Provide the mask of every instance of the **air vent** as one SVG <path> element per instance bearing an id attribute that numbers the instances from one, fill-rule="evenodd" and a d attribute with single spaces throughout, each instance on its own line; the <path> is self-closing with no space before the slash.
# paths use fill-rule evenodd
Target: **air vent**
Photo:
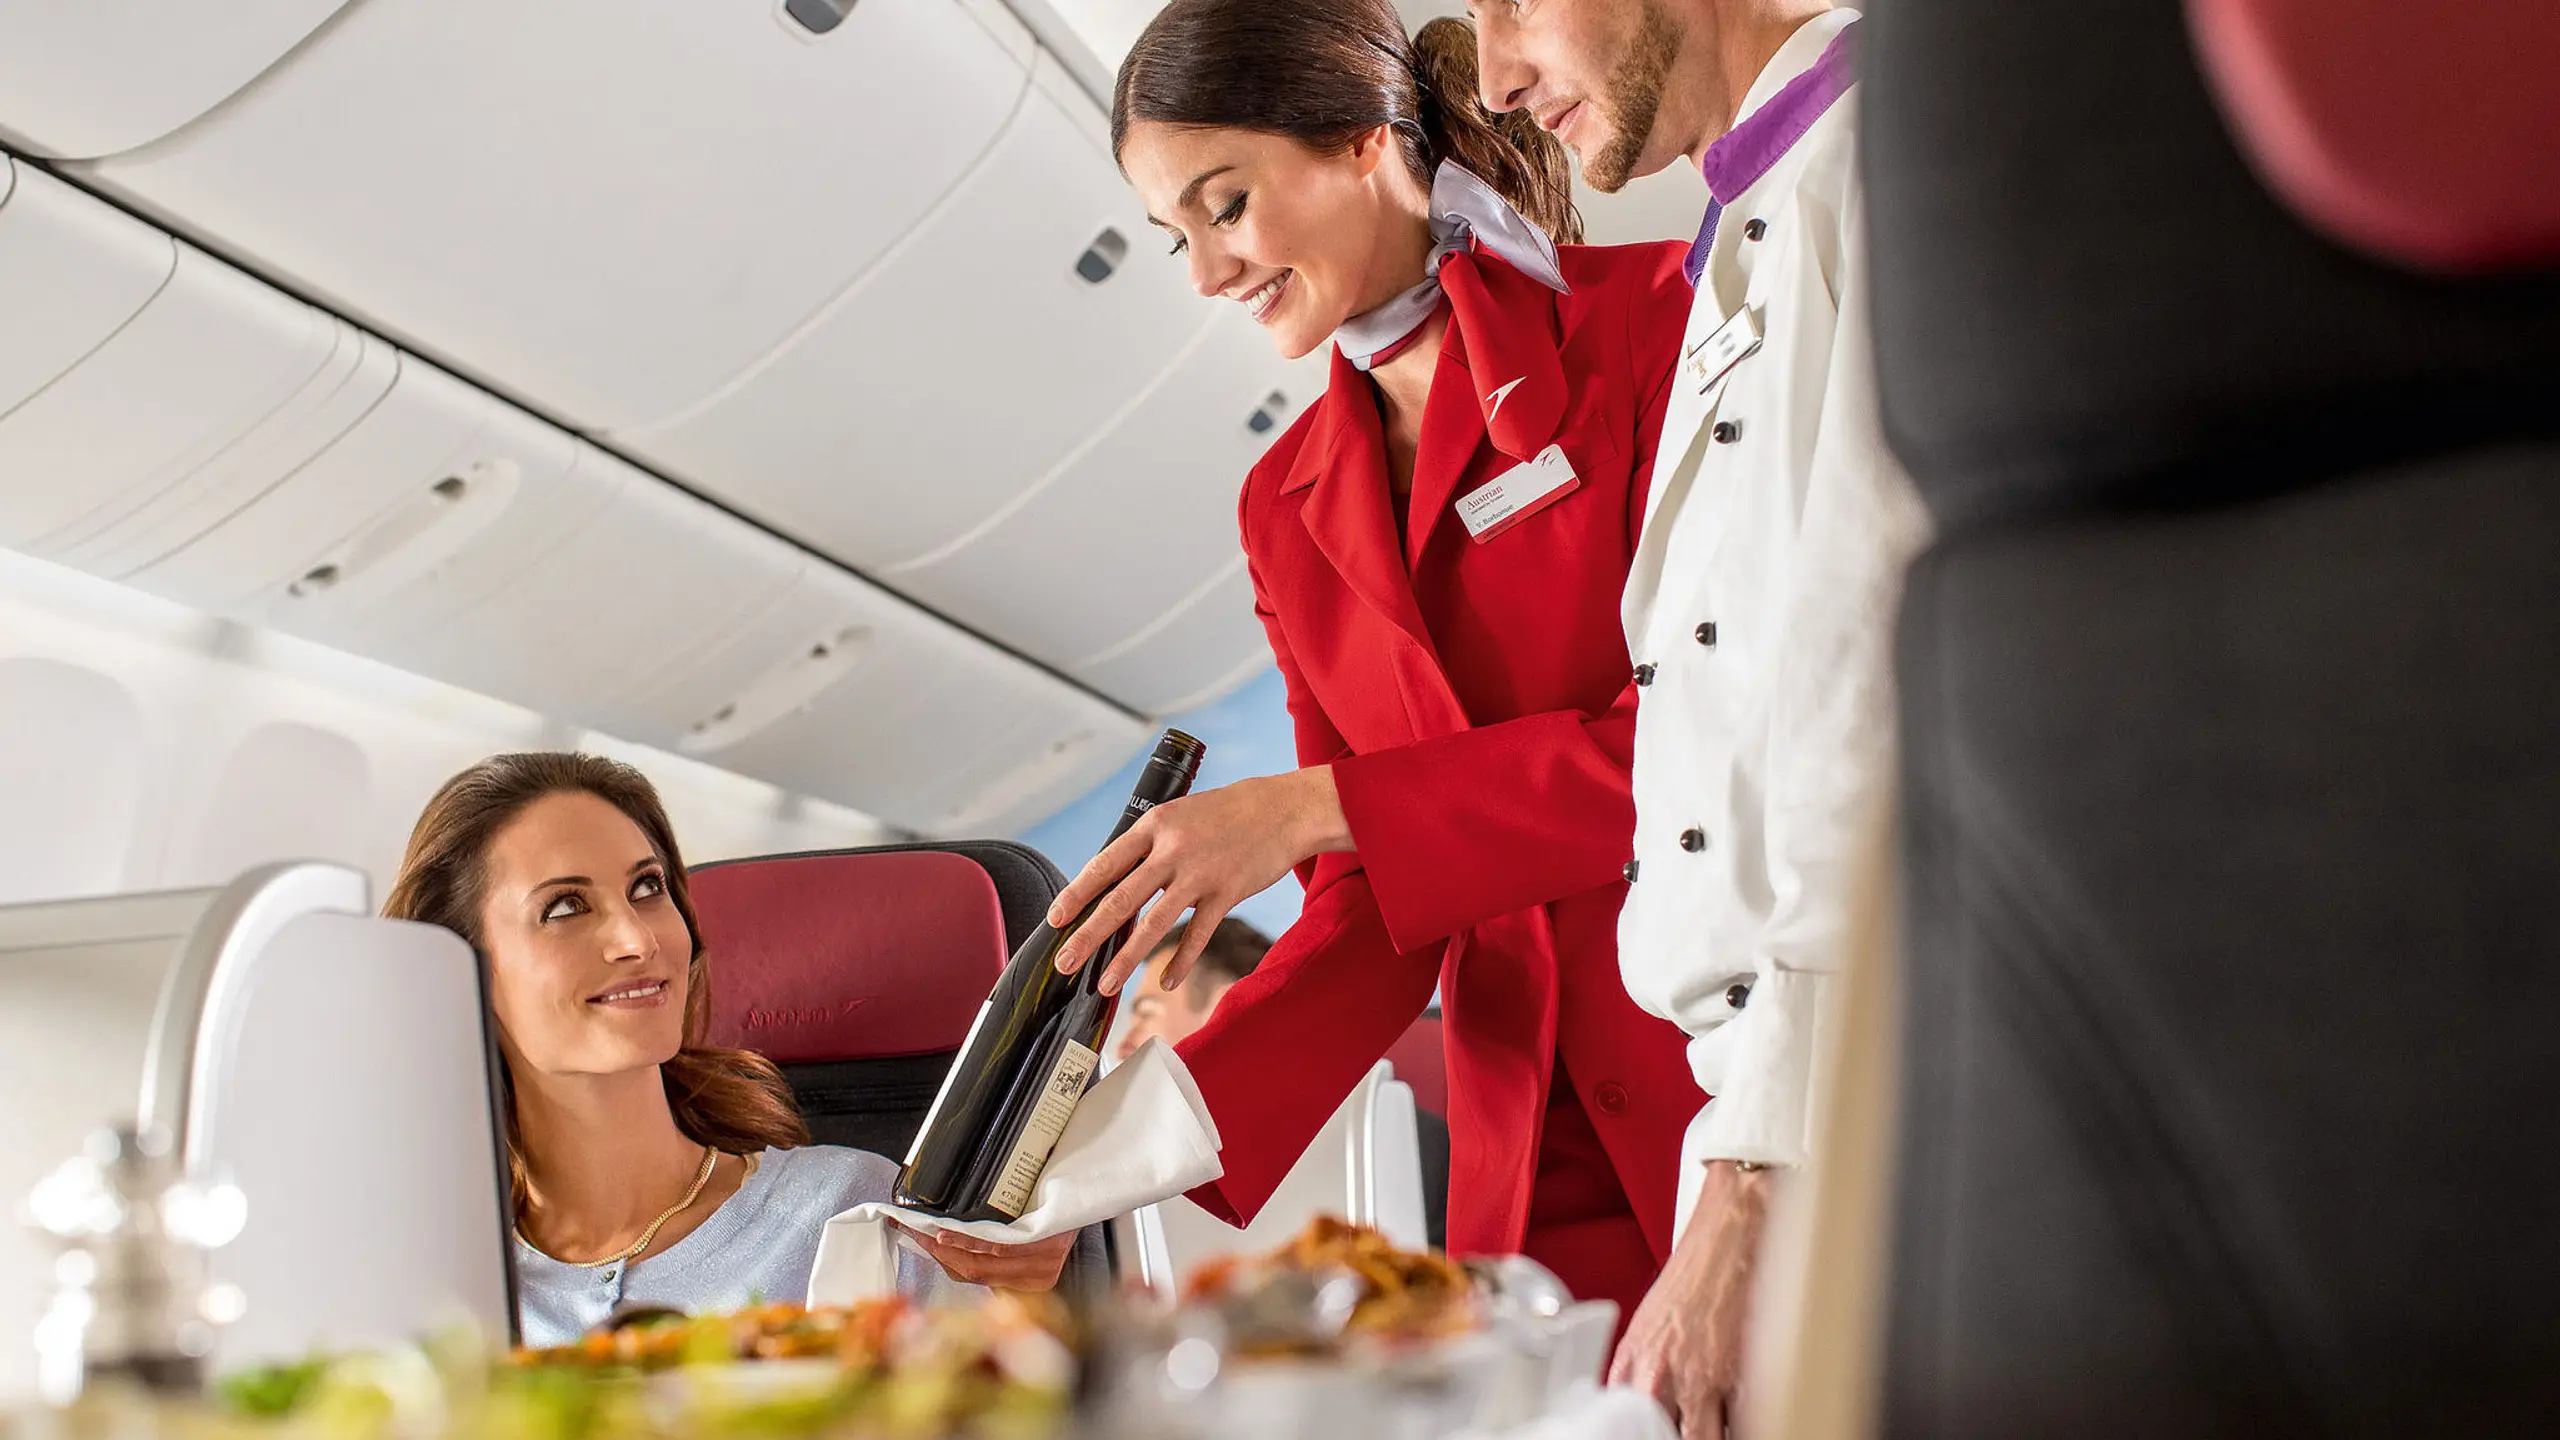
<path id="1" fill-rule="evenodd" d="M 1105 227 L 1076 262 L 1076 273 L 1089 283 L 1099 284 L 1110 278 L 1128 256 L 1128 242 L 1116 227 Z"/>
<path id="2" fill-rule="evenodd" d="M 814 35 L 826 35 L 841 24 L 853 7 L 855 0 L 784 0 L 784 13 L 801 28 Z"/>
<path id="3" fill-rule="evenodd" d="M 1265 435 L 1277 428 L 1288 412 L 1289 402 L 1284 392 L 1274 390 L 1268 394 L 1249 416 L 1245 426 L 1254 435 Z"/>

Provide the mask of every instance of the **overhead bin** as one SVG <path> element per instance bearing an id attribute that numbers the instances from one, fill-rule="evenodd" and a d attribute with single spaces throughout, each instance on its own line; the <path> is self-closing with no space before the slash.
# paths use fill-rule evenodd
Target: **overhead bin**
<path id="1" fill-rule="evenodd" d="M 24 151 L 50 157 L 96 157 L 134 148 L 176 130 L 238 91 L 313 32 L 348 0 L 230 0 L 204 5 L 119 4 L 116 0 L 0 4 L 0 139 Z"/>
<path id="2" fill-rule="evenodd" d="M 1196 696 L 1262 646 L 1247 603 L 1242 624 L 1203 632 L 1174 618 L 1220 576 L 1241 577 L 1236 504 L 1246 473 L 1284 426 L 1312 400 L 1324 377 L 1314 362 L 1287 363 L 1238 305 L 1210 308 L 1187 296 L 1195 312 L 1206 311 L 1204 331 L 1130 410 L 1039 481 L 999 517 L 926 563 L 889 567 L 882 578 L 955 617 L 1076 674 L 1109 661 L 1107 694 L 1155 714 L 1167 696 Z M 1214 633 L 1244 637 L 1252 643 L 1228 650 Z"/>
<path id="3" fill-rule="evenodd" d="M 126 576 L 131 583 L 194 605 L 371 655 L 376 612 L 456 613 L 497 591 L 572 533 L 603 503 L 597 488 L 569 481 L 578 456 L 574 438 L 413 358 L 403 356 L 388 394 L 329 448 L 199 540 Z"/>
<path id="4" fill-rule="evenodd" d="M 114 575 L 126 557 L 184 543 L 186 526 L 206 528 L 334 438 L 388 387 L 391 353 L 344 324 L 183 245 L 176 248 L 165 280 L 138 310 L 0 419 L 0 474 L 16 482 L 0 488 L 0 545 Z M 137 242 L 109 247 L 118 259 L 69 264 L 103 298 L 52 306 L 57 314 L 86 305 L 91 321 L 114 311 L 148 280 L 151 247 Z M 30 267 L 0 285 L 46 288 L 45 273 Z M 86 197 L 71 196 L 79 205 L 105 209 Z M 107 273 L 129 262 L 132 273 Z"/>
<path id="5" fill-rule="evenodd" d="M 1137 721 L 1101 701 L 442 372 L 406 357 L 390 393 L 332 447 L 198 542 L 131 577 L 144 588 L 859 809 L 908 828 L 935 829 L 957 817 L 1034 818 L 1113 769 L 1143 737 Z M 1009 775 L 1031 759 L 1048 764 L 1040 776 Z"/>
<path id="6" fill-rule="evenodd" d="M 104 342 L 143 308 L 166 282 L 176 265 L 176 247 L 169 237 L 102 204 L 42 172 L 0 155 L 0 317 L 5 317 L 6 343 L 0 345 L 0 417 L 6 416 Z"/>
<path id="7" fill-rule="evenodd" d="M 870 267 L 986 153 L 1028 90 L 1025 62 L 956 0 L 860 4 L 823 37 L 798 26 L 776 4 L 657 0 L 368 0 L 352 7 L 230 102 L 157 144 L 80 167 L 82 173 L 187 232 L 211 236 L 357 318 L 594 430 L 634 429 L 691 407 L 743 372 Z"/>
<path id="8" fill-rule="evenodd" d="M 138 583 L 439 679 L 589 724 L 610 716 L 630 738 L 649 740 L 686 715 L 678 678 L 724 636 L 789 586 L 806 561 L 799 552 L 421 363 L 412 361 L 393 396 L 333 450 L 190 551 L 134 577 Z M 621 697 L 655 687 L 675 706 L 650 728 Z"/>
<path id="9" fill-rule="evenodd" d="M 1135 400 L 1201 326 L 1204 312 L 1179 263 L 1166 259 L 1080 100 L 1062 103 L 1047 85 L 1034 88 L 989 157 L 958 192 L 866 278 L 730 390 L 671 423 L 620 434 L 618 441 L 781 529 L 860 568 L 913 561 L 961 538 L 1026 491 L 1090 432 Z"/>
<path id="10" fill-rule="evenodd" d="M 1233 565 L 1155 625 L 1068 668 L 1071 676 L 1149 715 L 1174 715 L 1222 697 L 1274 663 L 1263 626 L 1256 616 L 1250 580 L 1239 554 Z"/>
<path id="11" fill-rule="evenodd" d="M 792 594 L 754 627 L 758 639 L 729 646 L 731 660 L 770 655 L 759 670 L 733 679 L 734 688 L 670 747 L 801 793 L 839 800 L 929 834 L 1000 833 L 1041 818 L 1115 771 L 1148 737 L 1142 721 L 978 640 L 843 570 L 814 564 Z"/>

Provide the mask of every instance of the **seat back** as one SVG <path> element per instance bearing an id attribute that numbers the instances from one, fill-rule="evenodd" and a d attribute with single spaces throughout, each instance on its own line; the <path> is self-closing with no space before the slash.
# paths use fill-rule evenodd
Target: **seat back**
<path id="1" fill-rule="evenodd" d="M 12 1209 L 36 1176 L 71 1156 L 91 1129 L 135 1121 L 167 1128 L 190 1175 L 239 1185 L 248 1202 L 240 1234 L 211 1257 L 211 1278 L 237 1286 L 248 1306 L 212 1337 L 215 1371 L 338 1350 L 401 1344 L 462 1316 L 496 1339 L 513 1338 L 505 1177 L 481 972 L 468 947 L 447 931 L 370 916 L 364 875 L 337 865 L 299 863 L 263 867 L 215 890 L 0 907 L 0 1069 L 11 1080 L 0 1175 Z M 33 1379 L 23 1341 L 46 1294 L 41 1248 L 13 1224 L 0 1239 L 0 1327 L 19 1342 L 0 1348 L 0 1400 L 23 1398 Z M 314 1264 L 315 1257 L 352 1257 L 363 1264 Z"/>
<path id="2" fill-rule="evenodd" d="M 2177 0 L 2018 7 L 1998 0 L 1896 0 L 1873 18 L 1862 109 L 1880 392 L 1888 432 L 1943 528 L 1911 575 L 1901 621 L 1905 946 L 1900 1147 L 1883 1426 L 1894 1437 L 2539 1433 L 2560 1409 L 2560 1332 L 2544 1313 L 2560 1278 L 2560 1160 L 2517 1099 L 2560 1089 L 2560 1053 L 2543 1018 L 2560 1007 L 2560 674 L 2560 275 L 2437 278 L 2374 262 L 2313 231 L 2259 185 L 2207 92 Z"/>
<path id="3" fill-rule="evenodd" d="M 713 971 L 710 1043 L 755 1050 L 776 1061 L 791 1084 L 814 1139 L 903 1160 L 968 1032 L 1013 950 L 1039 925 L 1065 877 L 1038 851 L 1011 842 L 982 840 L 802 853 L 707 863 L 691 871 L 691 890 Z M 1107 1288 L 1113 1268 L 1107 1234 L 1093 1226 L 1069 1261 L 1068 1285 Z"/>
<path id="4" fill-rule="evenodd" d="M 2398 0 L 2187 0 L 2188 17 L 2208 74 L 2246 152 L 2278 193 L 2326 233 L 2383 257 L 2423 268 L 2472 271 L 2541 265 L 2560 245 L 2560 129 L 2552 123 L 2550 86 L 2560 67 L 2560 17 L 2545 0 L 2474 0 L 2452 6 L 2417 6 Z"/>
<path id="5" fill-rule="evenodd" d="M 1174 1285 L 1203 1261 L 1221 1255 L 1276 1249 L 1318 1216 L 1330 1215 L 1377 1227 L 1397 1245 L 1418 1249 L 1428 1242 L 1413 1094 L 1383 1060 L 1370 1071 L 1320 1131 L 1247 1228 L 1232 1227 L 1181 1196 L 1150 1207 L 1114 1225 L 1121 1250 L 1138 1257 L 1137 1273 L 1159 1289 Z"/>
<path id="6" fill-rule="evenodd" d="M 692 872 L 692 891 L 713 969 L 710 1043 L 756 1050 L 777 1062 L 791 1081 L 815 1140 L 904 1158 L 950 1063 L 1011 951 L 1002 900 L 990 871 L 969 854 L 928 847 L 888 847 L 712 863 Z"/>

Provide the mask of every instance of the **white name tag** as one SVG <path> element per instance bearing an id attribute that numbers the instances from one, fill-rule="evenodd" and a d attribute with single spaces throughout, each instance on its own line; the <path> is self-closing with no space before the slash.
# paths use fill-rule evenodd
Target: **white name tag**
<path id="1" fill-rule="evenodd" d="M 1577 488 L 1579 481 L 1560 445 L 1550 445 L 1531 461 L 1517 467 L 1456 501 L 1455 510 L 1475 543 L 1483 543 Z"/>
<path id="2" fill-rule="evenodd" d="M 1725 321 L 1714 332 L 1687 350 L 1682 366 L 1699 393 L 1704 393 L 1730 372 L 1734 366 L 1761 347 L 1762 337 L 1757 315 L 1746 305 Z"/>

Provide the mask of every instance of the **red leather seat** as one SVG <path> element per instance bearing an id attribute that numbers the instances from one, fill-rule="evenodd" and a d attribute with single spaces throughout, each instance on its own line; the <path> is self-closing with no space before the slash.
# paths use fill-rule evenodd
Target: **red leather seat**
<path id="1" fill-rule="evenodd" d="M 709 864 L 693 871 L 693 894 L 713 967 L 711 1043 L 753 1049 L 778 1062 L 793 1085 L 814 1138 L 902 1159 L 957 1049 L 1011 950 L 995 876 L 969 852 L 905 846 L 779 856 Z"/>
<path id="2" fill-rule="evenodd" d="M 2241 143 L 2273 190 L 2314 224 L 2343 242 L 2408 266 L 2462 272 L 2526 266 L 2560 252 L 2560 8 L 2547 0 L 2470 0 L 2446 6 L 2398 0 L 2187 0 L 2188 19 L 2207 73 Z"/>
<path id="3" fill-rule="evenodd" d="M 1010 954 L 1041 921 L 1065 877 L 1039 851 L 1008 841 L 962 841 L 782 855 L 711 863 L 691 870 L 692 893 L 713 970 L 710 1043 L 756 1050 L 780 1064 L 815 1139 L 903 1159 L 958 1049 Z M 1060 1287 L 1102 1293 L 1117 1267 L 1103 1226 L 1090 1227 L 1070 1258 Z"/>

